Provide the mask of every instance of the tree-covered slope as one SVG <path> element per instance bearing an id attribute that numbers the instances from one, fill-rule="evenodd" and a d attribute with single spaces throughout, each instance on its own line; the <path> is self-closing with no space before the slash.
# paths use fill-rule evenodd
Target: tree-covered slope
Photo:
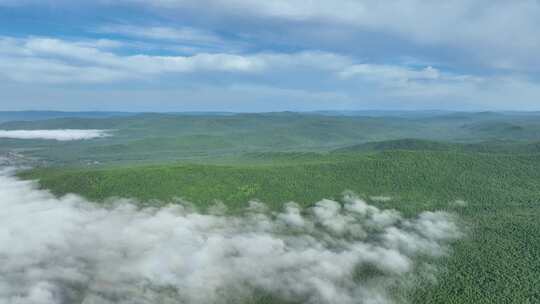
<path id="1" fill-rule="evenodd" d="M 442 209 L 454 212 L 459 216 L 466 234 L 454 247 L 451 255 L 442 265 L 445 270 L 438 275 L 439 285 L 421 287 L 413 296 L 412 303 L 535 303 L 540 301 L 540 295 L 537 287 L 540 280 L 540 223 L 537 219 L 540 209 L 540 157 L 535 155 L 512 155 L 417 151 L 413 152 L 396 151 L 376 154 L 304 155 L 293 154 L 287 162 L 287 154 L 278 155 L 282 159 L 278 163 L 214 165 L 177 164 L 173 165 L 92 169 L 39 169 L 21 173 L 22 178 L 39 179 L 42 186 L 58 194 L 74 192 L 99 201 L 112 196 L 134 197 L 151 204 L 170 202 L 173 197 L 180 197 L 201 206 L 207 206 L 215 200 L 222 201 L 234 211 L 251 199 L 258 199 L 277 209 L 290 200 L 306 205 L 323 198 L 339 198 L 343 190 L 353 190 L 376 205 L 395 208 L 407 214 L 415 214 L 421 211 Z"/>
<path id="2" fill-rule="evenodd" d="M 335 153 L 366 152 L 375 152 L 400 150 L 413 151 L 444 151 L 467 152 L 493 153 L 510 154 L 529 154 L 540 153 L 540 142 L 534 141 L 526 142 L 503 140 L 495 140 L 470 143 L 456 142 L 447 142 L 419 139 L 414 139 L 407 138 L 403 139 L 380 141 L 363 143 L 340 148 L 333 151 Z"/>
<path id="3" fill-rule="evenodd" d="M 128 116 L 97 118 L 61 118 L 48 120 L 9 122 L 0 125 L 0 130 L 109 129 L 110 137 L 68 142 L 59 142 L 48 140 L 0 139 L 0 152 L 17 150 L 29 156 L 41 158 L 55 164 L 77 165 L 99 163 L 159 163 L 190 159 L 203 159 L 235 156 L 246 153 L 277 152 L 326 152 L 342 148 L 346 151 L 417 150 L 450 150 L 488 152 L 499 150 L 513 152 L 518 148 L 527 153 L 537 148 L 525 145 L 540 142 L 540 126 L 537 114 L 471 113 L 457 113 L 444 115 L 362 116 L 335 116 L 312 113 L 272 113 L 216 115 L 143 114 Z M 507 145 L 503 142 L 514 141 Z"/>

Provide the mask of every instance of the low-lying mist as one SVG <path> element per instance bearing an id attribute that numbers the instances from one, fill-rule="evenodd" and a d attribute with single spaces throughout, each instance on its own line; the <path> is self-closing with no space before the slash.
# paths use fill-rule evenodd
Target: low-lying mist
<path id="1" fill-rule="evenodd" d="M 0 130 L 0 138 L 19 139 L 41 139 L 62 141 L 81 140 L 97 138 L 110 136 L 109 131 L 107 130 L 85 129 L 61 129 L 57 130 Z"/>
<path id="2" fill-rule="evenodd" d="M 405 218 L 394 210 L 382 210 L 368 204 L 352 194 L 345 194 L 342 201 L 322 200 L 305 210 L 293 203 L 286 204 L 282 212 L 271 212 L 260 202 L 253 202 L 243 211 L 231 216 L 217 208 L 203 214 L 186 204 L 177 204 L 162 208 L 137 208 L 131 201 L 118 199 L 105 207 L 71 194 L 58 199 L 47 191 L 39 190 L 35 182 L 17 180 L 8 168 L 0 171 L 0 304 L 142 303 L 241 303 L 262 298 L 292 303 L 334 304 L 363 303 L 377 304 L 400 303 L 404 300 L 393 291 L 413 289 L 419 280 L 433 280 L 436 273 L 435 261 L 448 253 L 450 243 L 461 235 L 452 215 L 442 212 L 424 212 L 413 218 Z"/>

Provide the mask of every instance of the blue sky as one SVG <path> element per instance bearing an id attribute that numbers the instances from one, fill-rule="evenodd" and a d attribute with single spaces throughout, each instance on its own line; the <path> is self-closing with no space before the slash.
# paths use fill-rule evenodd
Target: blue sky
<path id="1" fill-rule="evenodd" d="M 441 109 L 452 110 L 540 110 L 540 0 L 466 0 L 444 1 L 399 0 L 393 1 L 365 0 L 284 0 L 264 1 L 242 0 L 103 0 L 89 1 L 46 0 L 0 0 L 0 110 L 48 109 L 57 110 L 184 111 L 283 111 L 388 109 L 403 110 Z"/>

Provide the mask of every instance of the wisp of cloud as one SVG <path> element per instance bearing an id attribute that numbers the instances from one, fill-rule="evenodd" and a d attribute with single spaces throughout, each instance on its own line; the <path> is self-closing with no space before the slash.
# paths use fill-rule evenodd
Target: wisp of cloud
<path id="1" fill-rule="evenodd" d="M 346 194 L 342 201 L 323 200 L 304 210 L 294 203 L 286 204 L 281 212 L 270 211 L 261 202 L 251 202 L 245 210 L 234 215 L 217 211 L 201 213 L 186 205 L 178 204 L 160 208 L 138 208 L 132 200 L 118 199 L 110 204 L 100 205 L 71 194 L 59 198 L 44 190 L 40 190 L 35 182 L 20 180 L 13 176 L 13 170 L 1 169 L 0 176 L 0 304 L 142 303 L 242 303 L 264 297 L 295 303 L 330 304 L 380 304 L 397 303 L 402 300 L 389 290 L 411 287 L 420 279 L 433 275 L 433 262 L 448 253 L 450 243 L 461 235 L 453 216 L 443 212 L 424 212 L 413 218 L 406 218 L 394 210 L 382 210 L 368 204 L 352 194 Z"/>
<path id="2" fill-rule="evenodd" d="M 21 139 L 41 139 L 62 141 L 81 140 L 97 138 L 103 137 L 110 136 L 109 130 L 83 129 L 59 129 L 57 130 L 0 130 L 0 138 Z"/>

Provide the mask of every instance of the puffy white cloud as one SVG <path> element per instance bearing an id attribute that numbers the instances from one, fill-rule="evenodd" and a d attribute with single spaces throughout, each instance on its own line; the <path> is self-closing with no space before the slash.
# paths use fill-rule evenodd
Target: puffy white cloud
<path id="1" fill-rule="evenodd" d="M 0 130 L 0 138 L 21 139 L 38 139 L 55 140 L 62 141 L 81 140 L 97 138 L 111 136 L 108 130 L 79 129 L 59 129 L 57 130 Z"/>
<path id="2" fill-rule="evenodd" d="M 332 79 L 337 75 L 343 79 L 359 79 L 376 82 L 385 85 L 428 80 L 437 81 L 475 81 L 473 76 L 444 74 L 430 66 L 420 69 L 397 65 L 359 64 L 349 57 L 331 53 L 315 51 L 307 51 L 289 54 L 283 53 L 261 53 L 246 55 L 241 55 L 222 53 L 201 53 L 190 56 L 155 56 L 142 54 L 128 55 L 119 55 L 108 50 L 118 46 L 111 40 L 106 40 L 74 42 L 51 38 L 32 37 L 25 39 L 18 39 L 6 37 L 0 39 L 0 74 L 9 79 L 26 82 L 108 82 L 128 79 L 153 77 L 168 73 L 225 72 L 248 73 L 263 73 L 275 76 L 282 74 L 297 74 L 318 72 L 317 79 Z"/>
<path id="3" fill-rule="evenodd" d="M 394 303 L 389 288 L 415 288 L 409 283 L 424 279 L 421 270 L 429 265 L 433 259 L 448 252 L 449 243 L 461 235 L 450 214 L 438 212 L 421 213 L 417 218 L 404 218 L 395 211 L 380 210 L 350 195 L 346 198 L 345 209 L 340 202 L 325 200 L 317 203 L 314 208 L 304 210 L 290 203 L 284 212 L 270 212 L 260 203 L 253 203 L 243 215 L 233 216 L 198 213 L 180 205 L 158 208 L 138 209 L 130 200 L 115 200 L 105 207 L 72 194 L 59 198 L 37 188 L 35 182 L 21 181 L 13 177 L 10 169 L 1 169 L 0 174 L 0 248 L 2 262 L 0 266 L 0 303 L 59 304 L 79 302 L 90 303 L 237 303 L 261 295 L 269 295 L 277 299 L 316 304 Z M 380 222 L 379 215 L 386 212 L 397 214 L 394 223 Z"/>
<path id="4" fill-rule="evenodd" d="M 135 52 L 121 52 L 127 42 L 107 39 L 95 40 L 66 40 L 44 37 L 30 37 L 24 38 L 0 37 L 0 79 L 4 80 L 2 94 L 6 109 L 25 104 L 35 107 L 36 100 L 49 100 L 47 106 L 54 104 L 74 104 L 83 99 L 80 95 L 93 95 L 91 103 L 101 100 L 119 104 L 125 100 L 142 102 L 142 96 L 147 96 L 144 109 L 156 109 L 150 105 L 158 99 L 167 103 L 171 100 L 201 104 L 198 109 L 208 109 L 203 105 L 219 99 L 228 102 L 247 101 L 235 110 L 245 111 L 248 103 L 259 103 L 257 107 L 251 107 L 248 111 L 285 109 L 292 110 L 308 110 L 339 107 L 345 109 L 353 109 L 365 107 L 414 109 L 420 107 L 451 109 L 463 109 L 464 105 L 471 109 L 537 109 L 535 101 L 540 91 L 540 87 L 537 82 L 523 75 L 515 74 L 504 76 L 483 75 L 479 76 L 443 70 L 431 65 L 380 64 L 357 60 L 352 57 L 333 53 L 317 51 L 305 51 L 294 53 L 253 53 L 249 54 L 223 53 L 196 53 L 192 55 L 149 55 L 140 49 Z M 103 87 L 77 91 L 80 87 L 61 85 L 66 84 L 104 84 L 133 81 L 150 85 L 130 93 L 116 87 Z M 159 90 L 162 79 L 178 84 L 178 89 Z M 59 89 L 49 94 L 37 94 L 45 88 L 38 84 L 52 84 L 50 90 Z M 284 104 L 277 108 L 261 106 L 267 100 L 276 105 L 278 98 Z M 31 89 L 20 91 L 12 88 L 19 83 L 32 85 Z M 519 104 L 508 105 L 507 100 L 517 100 Z M 180 104 L 172 110 L 185 109 Z M 124 104 L 113 109 L 126 109 Z M 288 106 L 286 100 L 295 103 Z M 133 95 L 126 99 L 124 95 Z M 18 100 L 17 106 L 12 100 Z M 77 109 L 81 107 L 67 107 Z"/>

